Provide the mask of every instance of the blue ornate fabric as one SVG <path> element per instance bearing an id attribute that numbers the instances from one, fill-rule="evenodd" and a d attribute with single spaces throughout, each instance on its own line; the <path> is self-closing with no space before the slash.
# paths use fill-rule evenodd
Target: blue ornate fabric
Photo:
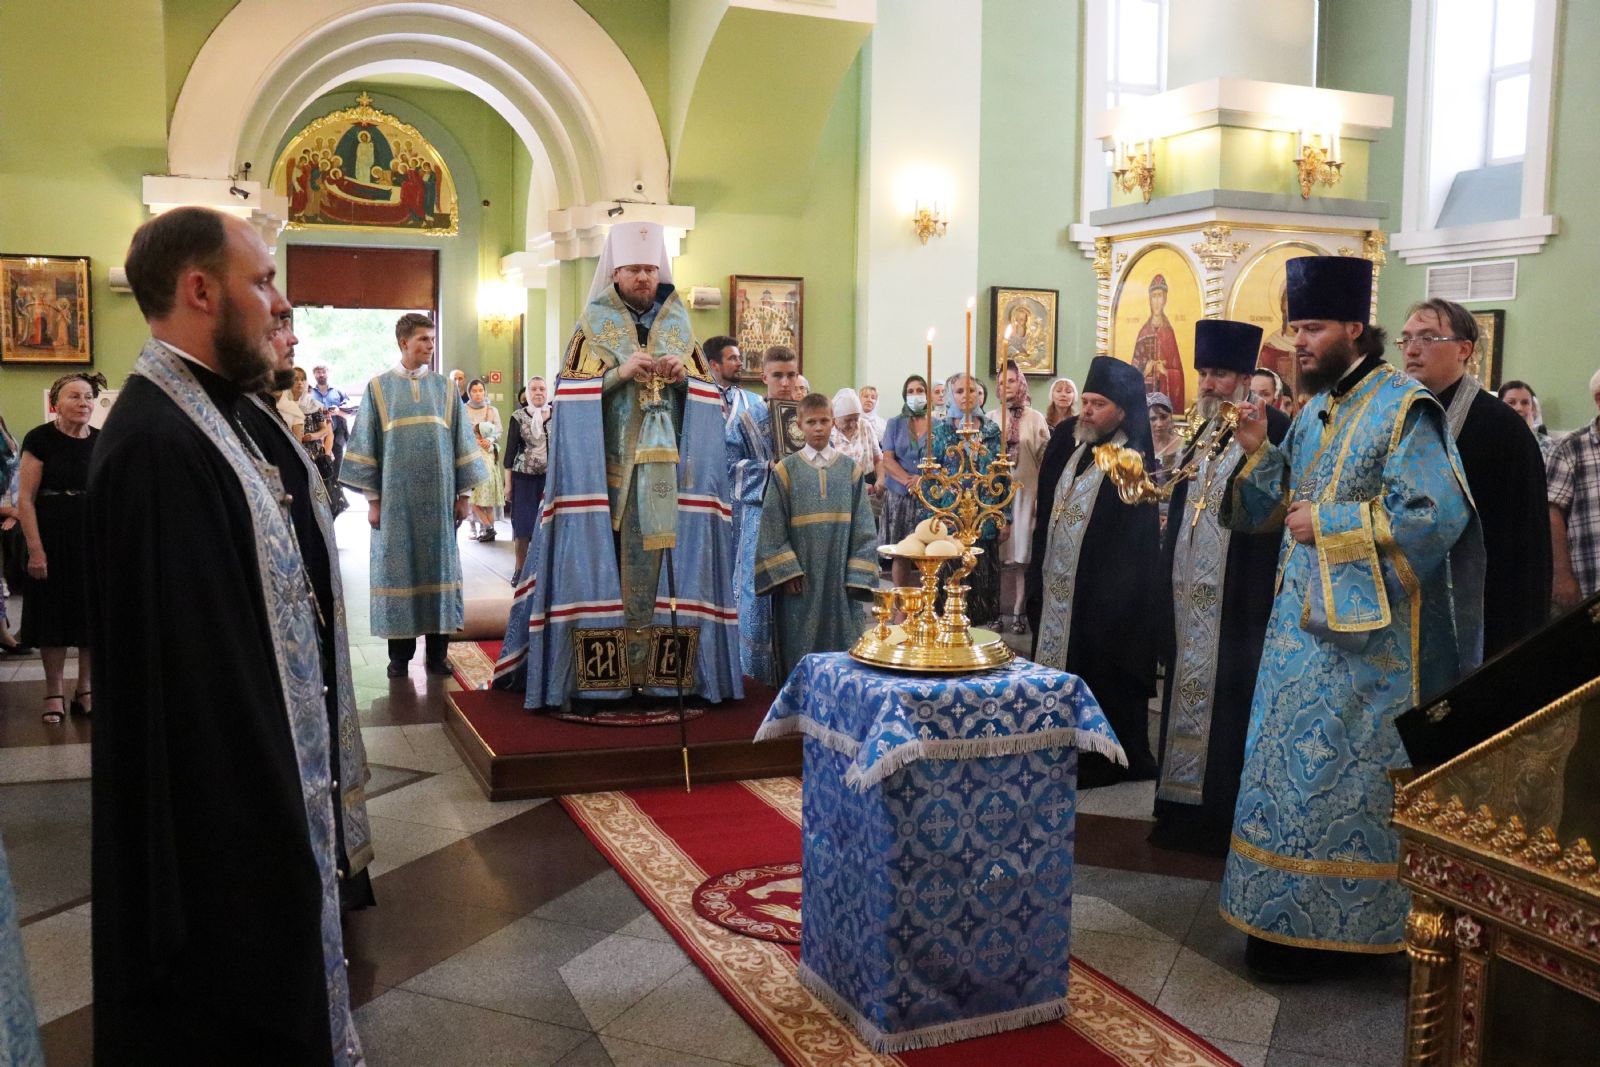
<path id="1" fill-rule="evenodd" d="M 337 827 L 332 802 L 332 744 L 324 694 L 324 676 L 311 587 L 285 505 L 285 491 L 278 472 L 240 439 L 189 369 L 187 362 L 159 341 L 151 339 L 138 357 L 133 372 L 158 386 L 207 435 L 239 478 L 254 526 L 257 571 L 268 615 L 282 700 L 302 786 L 310 849 L 322 885 L 321 938 L 332 1042 L 332 1067 L 357 1067 L 364 1062 L 351 1011 L 336 874 Z"/>
<path id="2" fill-rule="evenodd" d="M 1387 772 L 1406 763 L 1393 718 L 1477 665 L 1481 645 L 1483 553 L 1475 511 L 1440 406 L 1421 386 L 1381 364 L 1340 398 L 1320 393 L 1299 413 L 1281 447 L 1263 442 L 1233 477 L 1223 501 L 1223 521 L 1236 530 L 1266 530 L 1282 525 L 1289 502 L 1312 503 L 1315 545 L 1298 544 L 1284 531 L 1277 593 L 1265 638 L 1246 745 L 1246 759 L 1220 899 L 1224 918 L 1257 937 L 1299 947 L 1362 952 L 1400 951 L 1410 896 L 1395 879 L 1399 839 L 1390 824 L 1392 791 Z"/>
<path id="3" fill-rule="evenodd" d="M 1078 676 L 1020 659 L 992 671 L 956 676 L 910 674 L 870 668 L 842 652 L 804 656 L 778 696 L 756 737 L 757 741 L 802 731 L 850 757 L 848 784 L 859 790 L 869 789 L 911 762 L 1009 754 L 1051 746 L 1071 745 L 1125 763 L 1122 748 L 1092 693 Z"/>
<path id="4" fill-rule="evenodd" d="M 40 1044 L 26 963 L 23 955 L 15 897 L 4 847 L 0 842 L 0 1064 L 4 1067 L 44 1067 L 45 1062 Z"/>
<path id="5" fill-rule="evenodd" d="M 735 386 L 725 391 L 725 449 L 728 465 L 728 490 L 735 541 L 734 584 L 738 597 L 741 666 L 744 674 L 770 686 L 776 684 L 772 635 L 772 607 L 771 598 L 754 593 L 754 564 L 763 497 L 773 458 L 769 413 L 762 399 L 749 391 Z"/>
<path id="6" fill-rule="evenodd" d="M 994 671 L 957 678 L 901 674 L 869 668 L 840 653 L 808 655 L 797 667 L 757 735 L 758 739 L 805 732 L 803 826 L 805 903 L 800 980 L 858 1030 L 876 1052 L 892 1052 L 959 1040 L 1058 1018 L 1066 1012 L 1078 741 L 1119 758 L 1122 752 L 1092 696 L 1077 677 L 1021 661 Z"/>

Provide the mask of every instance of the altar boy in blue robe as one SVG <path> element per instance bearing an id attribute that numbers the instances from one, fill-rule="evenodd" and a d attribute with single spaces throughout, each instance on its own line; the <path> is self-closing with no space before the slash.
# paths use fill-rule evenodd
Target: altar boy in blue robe
<path id="1" fill-rule="evenodd" d="M 813 652 L 845 651 L 864 633 L 869 621 L 865 607 L 878 583 L 877 532 L 863 477 L 852 459 L 829 445 L 833 424 L 831 400 L 821 393 L 810 393 L 799 402 L 799 422 L 807 444 L 778 463 L 768 482 L 763 502 L 754 576 L 756 594 L 773 593 L 773 631 L 778 680 L 781 685 L 802 657 Z"/>

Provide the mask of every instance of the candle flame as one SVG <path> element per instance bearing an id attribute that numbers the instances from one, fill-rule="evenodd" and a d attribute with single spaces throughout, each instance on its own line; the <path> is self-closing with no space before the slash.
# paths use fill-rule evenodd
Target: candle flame
<path id="1" fill-rule="evenodd" d="M 975 305 L 975 297 L 969 297 L 966 306 L 967 310 L 970 311 L 974 309 Z"/>
<path id="2" fill-rule="evenodd" d="M 1013 330 L 1013 326 L 1008 324 L 1004 331 L 1003 337 L 1008 341 L 1012 336 Z"/>
<path id="3" fill-rule="evenodd" d="M 927 335 L 927 340 L 930 344 L 934 340 L 935 334 L 934 328 L 929 328 Z"/>

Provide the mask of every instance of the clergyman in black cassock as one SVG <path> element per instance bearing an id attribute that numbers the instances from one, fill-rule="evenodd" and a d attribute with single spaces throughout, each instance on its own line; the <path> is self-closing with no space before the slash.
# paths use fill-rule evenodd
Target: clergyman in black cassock
<path id="1" fill-rule="evenodd" d="M 247 223 L 188 207 L 153 218 L 136 235 L 126 263 L 131 284 L 156 337 L 146 345 L 101 435 L 89 482 L 91 535 L 96 545 L 91 604 L 97 713 L 92 757 L 94 1030 L 96 1064 L 360 1067 L 363 1057 L 351 1018 L 339 918 L 329 740 L 312 596 L 274 473 L 251 445 L 237 418 L 244 390 L 260 388 L 275 359 L 268 340 L 288 306 L 272 284 L 273 260 Z"/>
<path id="2" fill-rule="evenodd" d="M 1200 380 L 1197 413 L 1204 418 L 1176 463 L 1179 469 L 1195 463 L 1197 474 L 1175 486 L 1163 540 L 1163 574 L 1166 579 L 1163 662 L 1166 666 L 1159 749 L 1161 761 L 1150 842 L 1157 846 L 1222 857 L 1228 852 L 1256 677 L 1272 603 L 1282 534 L 1231 532 L 1219 522 L 1220 505 L 1229 474 L 1244 457 L 1227 432 L 1214 433 L 1219 413 L 1206 410 L 1224 400 L 1238 403 L 1248 391 L 1262 341 L 1260 326 L 1223 320 L 1201 320 L 1195 324 L 1194 364 Z M 1268 438 L 1278 444 L 1288 432 L 1289 418 L 1277 409 L 1267 408 Z"/>
<path id="3" fill-rule="evenodd" d="M 1468 310 L 1452 301 L 1436 298 L 1413 306 L 1401 334 L 1405 372 L 1429 389 L 1445 409 L 1448 428 L 1454 438 L 1468 486 L 1481 522 L 1486 564 L 1483 599 L 1484 640 L 1483 655 L 1486 660 L 1542 627 L 1550 618 L 1553 570 L 1544 460 L 1536 438 L 1519 415 L 1491 393 L 1467 369 L 1477 338 L 1477 324 Z"/>
<path id="4" fill-rule="evenodd" d="M 1057 424 L 1041 461 L 1031 557 L 1026 580 L 1026 607 L 1034 635 L 1034 660 L 1081 676 L 1099 702 L 1129 759 L 1126 773 L 1096 753 L 1080 755 L 1079 783 L 1088 786 L 1155 777 L 1156 764 L 1149 743 L 1149 701 L 1154 692 L 1160 588 L 1159 518 L 1155 506 L 1123 504 L 1113 481 L 1098 470 L 1093 455 L 1094 443 L 1115 443 L 1142 453 L 1148 470 L 1153 462 L 1143 379 L 1133 365 L 1107 357 L 1095 357 L 1082 390 L 1086 413 Z M 1120 423 L 1108 427 L 1089 411 L 1091 395 L 1109 401 L 1122 411 Z"/>

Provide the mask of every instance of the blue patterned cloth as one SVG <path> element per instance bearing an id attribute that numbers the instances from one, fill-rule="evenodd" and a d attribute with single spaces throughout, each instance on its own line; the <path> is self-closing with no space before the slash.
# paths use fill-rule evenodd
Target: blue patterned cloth
<path id="1" fill-rule="evenodd" d="M 860 792 L 872 787 L 911 762 L 1009 754 L 1064 744 L 1099 753 L 1126 765 L 1121 746 L 1092 693 L 1079 677 L 1018 658 L 1005 667 L 967 676 L 917 675 L 871 668 L 842 653 L 810 655 L 801 660 L 766 717 L 756 740 L 802 732 L 851 757 L 845 781 Z"/>
<path id="2" fill-rule="evenodd" d="M 803 825 L 804 906 L 800 974 L 805 985 L 849 1021 L 877 1052 L 892 1052 L 965 1039 L 1058 1018 L 1066 1012 L 1078 747 L 1088 747 L 1122 760 L 1122 751 L 1091 692 L 1074 676 L 1020 660 L 1005 668 L 962 677 L 909 675 L 869 668 L 837 652 L 804 657 L 756 735 L 758 739 L 805 733 Z"/>
<path id="3" fill-rule="evenodd" d="M 28 972 L 22 948 L 16 904 L 4 847 L 0 844 L 0 1065 L 7 1067 L 45 1067 L 29 985 Z"/>

